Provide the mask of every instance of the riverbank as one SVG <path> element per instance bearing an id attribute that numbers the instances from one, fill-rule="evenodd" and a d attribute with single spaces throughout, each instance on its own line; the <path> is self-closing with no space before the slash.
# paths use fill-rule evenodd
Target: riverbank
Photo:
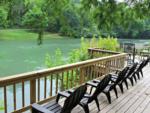
<path id="1" fill-rule="evenodd" d="M 2 29 L 4 30 L 0 30 L 0 40 L 26 40 L 33 39 L 37 39 L 38 35 L 37 33 L 29 31 L 30 30 L 24 29 Z M 44 35 L 44 39 L 55 38 L 69 38 L 67 37 L 61 36 L 58 34 L 53 33 L 49 33 L 45 32 Z"/>

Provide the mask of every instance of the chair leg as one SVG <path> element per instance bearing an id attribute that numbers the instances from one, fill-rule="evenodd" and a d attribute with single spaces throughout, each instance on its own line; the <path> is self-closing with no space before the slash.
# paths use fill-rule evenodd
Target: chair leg
<path id="1" fill-rule="evenodd" d="M 133 75 L 133 77 L 136 83 L 137 83 L 136 75 Z"/>
<path id="2" fill-rule="evenodd" d="M 133 84 L 134 86 L 133 80 L 131 77 L 130 79 L 129 79 L 133 87 Z"/>
<path id="3" fill-rule="evenodd" d="M 138 79 L 140 79 L 140 75 L 138 71 L 137 74 Z"/>
<path id="4" fill-rule="evenodd" d="M 124 80 L 127 90 L 128 88 L 128 83 L 126 79 Z"/>
<path id="5" fill-rule="evenodd" d="M 105 93 L 109 103 L 111 104 L 111 101 L 110 92 L 107 92 Z"/>
<path id="6" fill-rule="evenodd" d="M 56 98 L 56 102 L 58 102 L 60 98 L 60 94 L 58 94 Z"/>
<path id="7" fill-rule="evenodd" d="M 118 93 L 115 85 L 114 90 L 115 93 L 117 99 L 118 97 Z"/>
<path id="8" fill-rule="evenodd" d="M 85 113 L 89 113 L 89 109 L 88 105 L 79 105 L 84 109 Z"/>
<path id="9" fill-rule="evenodd" d="M 90 95 L 92 93 L 93 87 L 92 85 L 90 89 Z"/>
<path id="10" fill-rule="evenodd" d="M 140 72 L 143 78 L 143 71 L 141 70 Z"/>
<path id="11" fill-rule="evenodd" d="M 124 93 L 123 86 L 122 84 L 119 84 L 120 89 L 122 93 Z"/>
<path id="12" fill-rule="evenodd" d="M 96 106 L 97 104 L 98 111 L 100 111 L 100 108 L 99 103 L 97 98 L 95 98 Z"/>

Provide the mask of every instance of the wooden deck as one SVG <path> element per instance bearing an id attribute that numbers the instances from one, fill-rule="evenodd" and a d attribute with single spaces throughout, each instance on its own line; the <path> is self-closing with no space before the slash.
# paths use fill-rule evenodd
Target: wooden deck
<path id="1" fill-rule="evenodd" d="M 118 88 L 119 97 L 116 99 L 113 91 L 111 92 L 112 102 L 110 105 L 107 100 L 105 95 L 101 94 L 100 94 L 99 98 L 100 106 L 101 111 L 99 112 L 98 111 L 96 106 L 94 102 L 90 104 L 89 103 L 90 113 L 149 113 L 150 113 L 150 66 L 146 66 L 148 67 L 145 67 L 143 71 L 144 71 L 144 78 L 141 78 L 141 80 L 137 80 L 139 81 L 132 87 L 130 84 L 128 91 L 124 86 L 124 94 L 121 94 L 120 90 Z M 84 113 L 83 109 L 79 106 L 75 108 L 72 113 Z"/>

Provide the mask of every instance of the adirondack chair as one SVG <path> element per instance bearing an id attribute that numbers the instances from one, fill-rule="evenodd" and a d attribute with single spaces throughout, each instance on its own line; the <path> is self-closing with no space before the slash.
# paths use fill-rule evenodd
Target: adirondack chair
<path id="1" fill-rule="evenodd" d="M 138 64 L 139 63 L 134 63 L 130 68 L 128 73 L 125 78 L 127 82 L 127 79 L 129 79 L 133 87 L 134 84 L 133 77 L 136 83 L 137 82 L 137 78 L 140 79 L 140 74 L 141 74 L 143 78 L 143 73 L 142 69 L 147 65 L 147 61 L 145 60 L 143 60 L 143 61 Z"/>
<path id="2" fill-rule="evenodd" d="M 148 63 L 148 58 L 147 60 L 143 60 L 137 67 L 134 73 L 136 76 L 137 74 L 138 79 L 140 79 L 140 73 L 143 78 L 143 69 Z"/>
<path id="3" fill-rule="evenodd" d="M 106 88 L 109 83 L 111 79 L 111 75 L 107 75 L 101 80 L 102 81 L 98 83 L 96 89 L 91 96 L 91 94 L 87 94 L 83 97 L 85 98 L 81 100 L 80 104 L 81 108 L 82 106 L 83 108 L 85 112 L 85 113 L 89 113 L 89 109 L 88 104 L 94 101 L 95 101 L 99 112 L 100 110 L 98 99 L 98 96 L 101 92 L 102 94 L 102 91 Z"/>
<path id="4" fill-rule="evenodd" d="M 148 64 L 150 61 L 150 57 L 148 57 L 148 58 L 141 61 L 138 65 L 135 71 L 136 76 L 137 74 L 138 79 L 140 79 L 140 74 L 141 74 L 143 78 L 143 68 L 148 65 Z"/>
<path id="5" fill-rule="evenodd" d="M 95 101 L 98 109 L 100 111 L 99 103 L 98 100 L 98 96 L 106 87 L 110 81 L 111 79 L 111 75 L 107 75 L 101 80 L 102 81 L 98 83 L 96 87 L 96 89 L 92 95 L 90 94 L 85 94 L 83 99 L 81 101 L 79 105 L 84 108 L 85 113 L 89 113 L 89 109 L 88 104 L 94 101 Z M 59 96 L 66 97 L 66 95 L 70 94 L 74 91 L 70 90 L 72 91 L 66 91 L 59 94 Z M 88 85 L 88 83 L 85 84 Z"/>
<path id="6" fill-rule="evenodd" d="M 111 73 L 110 72 L 111 78 L 111 83 L 107 85 L 107 86 L 103 91 L 103 93 L 105 93 L 109 103 L 111 103 L 111 100 L 110 91 L 114 90 L 116 97 L 117 99 L 118 97 L 118 95 L 116 87 L 118 85 L 120 88 L 123 94 L 123 86 L 121 81 L 122 81 L 127 72 L 129 68 L 130 67 L 125 67 L 123 70 L 118 73 L 118 75 Z M 95 81 L 91 81 L 94 83 L 88 82 L 88 85 L 92 85 L 90 86 L 95 87 L 97 86 L 93 84 L 95 83 L 98 82 L 101 82 L 97 80 Z"/>
<path id="7" fill-rule="evenodd" d="M 66 97 L 66 99 L 62 108 L 61 104 L 60 106 L 59 104 L 56 100 L 52 101 L 51 101 L 47 104 L 43 106 L 40 105 L 35 103 L 35 104 L 32 105 L 32 113 L 71 113 L 72 109 L 78 105 L 85 94 L 87 89 L 87 86 L 85 85 L 83 85 L 81 86 L 75 90 L 75 91 L 68 95 L 68 97 Z"/>
<path id="8" fill-rule="evenodd" d="M 137 67 L 138 63 L 134 63 L 133 65 L 129 66 L 129 69 L 126 75 L 123 80 L 126 84 L 128 90 L 128 84 L 127 79 L 129 79 L 133 87 L 134 84 L 133 79 L 136 81 L 137 81 L 135 73 L 134 73 Z"/>
<path id="9" fill-rule="evenodd" d="M 145 61 L 144 68 L 147 64 L 148 66 L 149 61 L 150 63 L 150 58 L 149 56 L 146 60 L 146 63 Z"/>

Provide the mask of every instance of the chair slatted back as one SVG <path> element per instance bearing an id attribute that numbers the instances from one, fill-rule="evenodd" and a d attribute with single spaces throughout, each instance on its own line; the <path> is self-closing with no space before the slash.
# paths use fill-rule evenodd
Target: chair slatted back
<path id="1" fill-rule="evenodd" d="M 96 97 L 106 88 L 109 83 L 111 79 L 111 74 L 110 76 L 109 74 L 105 76 L 102 80 L 97 86 L 95 91 L 92 96 L 95 97 Z"/>
<path id="2" fill-rule="evenodd" d="M 71 94 L 65 101 L 64 105 L 62 109 L 61 113 L 71 113 L 71 111 L 75 106 L 79 104 L 85 93 L 86 93 L 87 87 L 86 85 L 83 85 L 78 88 L 72 93 Z"/>
<path id="3" fill-rule="evenodd" d="M 118 73 L 118 77 L 115 83 L 116 84 L 117 84 L 121 81 L 123 80 L 129 69 L 129 67 L 125 67 L 123 70 Z"/>
<path id="4" fill-rule="evenodd" d="M 147 61 L 148 60 L 143 60 L 139 65 L 137 69 L 137 71 L 143 70 L 142 69 L 145 65 L 146 67 Z"/>
<path id="5" fill-rule="evenodd" d="M 126 75 L 126 77 L 128 77 L 133 73 L 134 73 L 135 70 L 138 64 L 139 63 L 134 63 L 129 69 Z"/>
<path id="6" fill-rule="evenodd" d="M 145 62 L 144 66 L 142 67 L 145 67 L 150 61 L 150 57 L 148 57 Z"/>

